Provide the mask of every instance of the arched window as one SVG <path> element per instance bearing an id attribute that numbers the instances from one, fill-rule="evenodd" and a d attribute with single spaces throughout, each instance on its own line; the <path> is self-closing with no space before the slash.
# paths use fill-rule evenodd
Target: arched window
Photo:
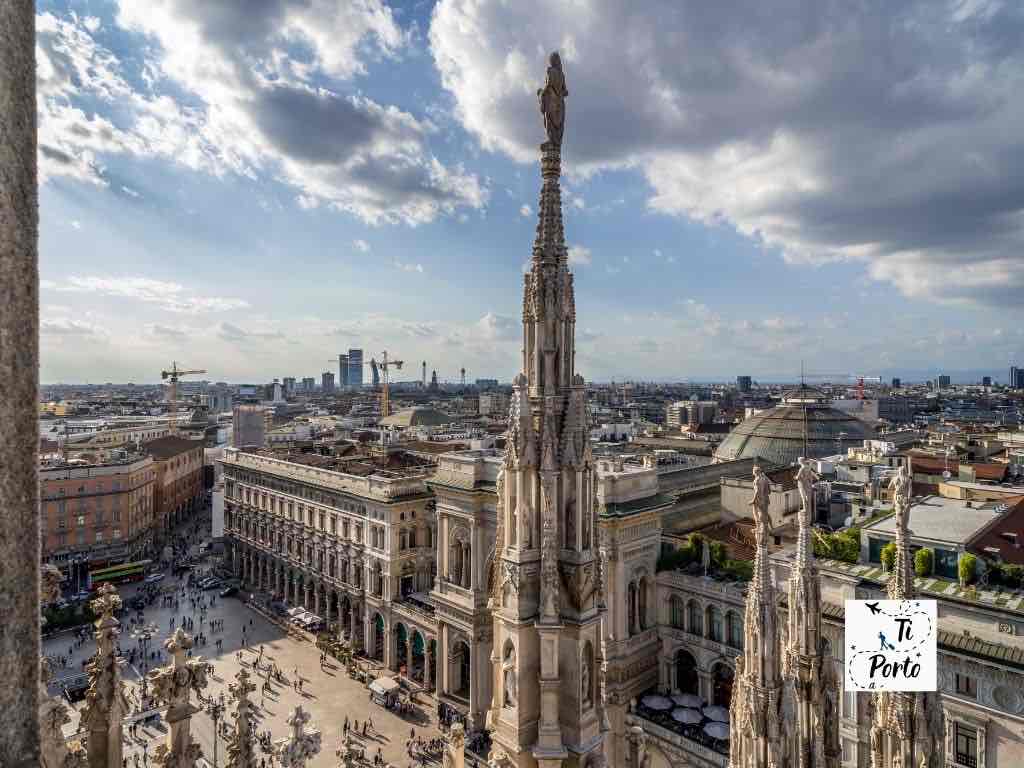
<path id="1" fill-rule="evenodd" d="M 688 694 L 699 695 L 699 683 L 697 671 L 696 661 L 692 655 L 688 651 L 681 649 L 677 651 L 675 659 L 675 671 L 676 675 L 675 686 L 681 693 Z"/>
<path id="2" fill-rule="evenodd" d="M 696 600 L 691 599 L 687 605 L 687 629 L 689 633 L 703 636 L 703 628 L 702 615 L 700 607 Z"/>
<path id="3" fill-rule="evenodd" d="M 682 600 L 679 596 L 673 595 L 670 599 L 670 623 L 672 627 L 682 629 L 684 628 L 684 605 Z"/>
<path id="4" fill-rule="evenodd" d="M 717 663 L 712 670 L 712 704 L 718 706 L 729 708 L 731 700 L 734 672 L 731 668 L 722 663 Z"/>
<path id="5" fill-rule="evenodd" d="M 717 642 L 722 642 L 723 638 L 722 614 L 713 604 L 707 608 L 707 634 L 708 638 Z"/>
<path id="6" fill-rule="evenodd" d="M 639 580 L 638 595 L 638 617 L 639 627 L 641 631 L 647 629 L 649 625 L 647 610 L 647 597 L 649 589 L 650 579 L 645 575 Z"/>
<path id="7" fill-rule="evenodd" d="M 628 620 L 627 633 L 631 636 L 637 632 L 637 586 L 635 582 L 630 582 L 628 586 L 627 596 L 628 604 Z"/>
<path id="8" fill-rule="evenodd" d="M 733 611 L 729 611 L 726 615 L 727 644 L 735 648 L 742 649 L 743 635 L 741 622 L 737 613 Z"/>

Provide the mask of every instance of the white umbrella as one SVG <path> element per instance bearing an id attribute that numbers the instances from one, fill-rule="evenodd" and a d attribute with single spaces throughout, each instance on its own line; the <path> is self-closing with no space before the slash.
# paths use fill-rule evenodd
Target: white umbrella
<path id="1" fill-rule="evenodd" d="M 730 730 L 728 725 L 722 722 L 711 722 L 704 726 L 704 732 L 712 738 L 720 740 L 725 740 L 729 739 Z"/>
<path id="2" fill-rule="evenodd" d="M 671 697 L 673 702 L 678 705 L 684 707 L 698 708 L 702 707 L 704 702 L 699 696 L 692 694 L 676 694 Z"/>
<path id="3" fill-rule="evenodd" d="M 719 706 L 710 706 L 704 708 L 703 711 L 704 715 L 711 720 L 725 723 L 729 723 L 729 713 L 726 708 Z"/>
<path id="4" fill-rule="evenodd" d="M 659 695 L 649 695 L 644 697 L 641 701 L 642 704 L 650 709 L 659 711 L 671 709 L 673 707 L 673 703 L 669 698 Z"/>
<path id="5" fill-rule="evenodd" d="M 681 707 L 673 710 L 671 717 L 678 722 L 686 724 L 696 724 L 703 720 L 701 713 L 694 709 Z"/>

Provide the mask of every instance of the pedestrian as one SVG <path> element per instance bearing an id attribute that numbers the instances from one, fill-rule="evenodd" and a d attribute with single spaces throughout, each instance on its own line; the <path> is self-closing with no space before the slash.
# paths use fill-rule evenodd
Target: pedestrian
<path id="1" fill-rule="evenodd" d="M 372 731 L 374 728 L 372 718 L 372 717 L 368 719 L 369 725 L 369 727 Z"/>

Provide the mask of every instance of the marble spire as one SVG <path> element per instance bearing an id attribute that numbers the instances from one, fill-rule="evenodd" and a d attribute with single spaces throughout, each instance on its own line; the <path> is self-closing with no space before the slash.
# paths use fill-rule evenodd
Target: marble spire
<path id="1" fill-rule="evenodd" d="M 121 600 L 115 588 L 108 583 L 99 588 L 99 597 L 91 602 L 91 608 L 100 617 L 95 623 L 96 654 L 86 668 L 90 685 L 86 697 L 86 703 L 82 710 L 81 723 L 88 732 L 88 763 L 91 768 L 118 768 L 122 766 L 123 718 L 129 710 L 118 662 L 117 639 L 120 634 L 120 623 L 112 614 L 121 607 Z"/>
<path id="2" fill-rule="evenodd" d="M 597 697 L 600 650 L 599 564 L 596 557 L 595 489 L 584 381 L 575 371 L 575 309 L 573 276 L 569 271 L 561 202 L 560 175 L 568 88 L 559 55 L 550 55 L 544 85 L 537 94 L 546 140 L 540 147 L 541 187 L 529 272 L 524 276 L 522 370 L 514 380 L 502 482 L 495 556 L 502 563 L 493 570 L 494 672 L 495 689 L 487 721 L 494 725 L 493 739 L 516 768 L 554 768 L 572 753 L 583 764 L 603 757 L 603 738 Z M 519 676 L 517 696 L 504 696 L 504 680 Z M 511 658 L 517 669 L 503 669 Z"/>
<path id="3" fill-rule="evenodd" d="M 789 747 L 794 755 L 793 765 L 805 768 L 838 768 L 842 751 L 839 740 L 837 703 L 839 699 L 838 681 L 835 674 L 835 663 L 830 653 L 826 653 L 822 629 L 820 582 L 814 560 L 811 530 L 815 506 L 814 484 L 819 479 L 808 460 L 800 459 L 796 480 L 802 502 L 798 514 L 797 546 L 788 587 L 788 641 L 786 649 L 786 677 L 791 681 L 796 719 Z"/>
<path id="4" fill-rule="evenodd" d="M 939 768 L 945 766 L 945 732 L 943 711 L 936 692 L 890 692 L 880 691 L 872 694 L 870 742 L 872 768 Z M 896 557 L 887 587 L 888 599 L 908 601 L 916 599 L 910 541 L 909 517 L 912 506 L 912 480 L 906 467 L 902 465 L 890 482 L 889 488 L 892 493 L 894 510 Z"/>
<path id="5" fill-rule="evenodd" d="M 733 691 L 730 743 L 730 768 L 774 768 L 781 765 L 784 752 L 782 728 L 782 681 L 777 613 L 777 594 L 770 568 L 768 542 L 771 535 L 769 509 L 771 482 L 759 466 L 755 466 L 753 479 L 754 495 L 750 503 L 753 516 L 756 547 L 752 579 L 748 588 L 745 610 L 743 663 L 738 662 Z"/>
<path id="6" fill-rule="evenodd" d="M 237 683 L 229 685 L 229 691 L 236 704 L 233 727 L 227 741 L 228 760 L 226 764 L 227 768 L 257 768 L 259 761 L 254 745 L 254 739 L 252 733 L 252 705 L 248 697 L 250 693 L 256 690 L 256 686 L 249 681 L 249 674 L 244 668 L 235 675 Z"/>
<path id="7" fill-rule="evenodd" d="M 171 656 L 171 665 L 153 670 L 148 676 L 151 691 L 157 702 L 168 707 L 164 718 L 168 725 L 167 741 L 157 747 L 154 763 L 162 768 L 193 768 L 202 754 L 200 745 L 190 737 L 190 724 L 192 715 L 201 710 L 190 702 L 191 693 L 200 694 L 208 685 L 207 674 L 210 665 L 200 657 L 187 658 L 187 653 L 193 646 L 193 639 L 179 627 L 172 636 L 164 642 L 164 647 Z"/>

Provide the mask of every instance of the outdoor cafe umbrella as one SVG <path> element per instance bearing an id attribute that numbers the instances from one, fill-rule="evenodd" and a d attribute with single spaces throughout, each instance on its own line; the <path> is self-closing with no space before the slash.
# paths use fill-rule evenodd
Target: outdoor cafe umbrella
<path id="1" fill-rule="evenodd" d="M 674 709 L 671 715 L 675 721 L 685 724 L 696 724 L 703 720 L 701 713 L 694 709 L 690 708 L 681 708 Z"/>
<path id="2" fill-rule="evenodd" d="M 725 740 L 729 739 L 730 731 L 729 726 L 722 722 L 711 722 L 704 726 L 704 732 L 712 738 L 719 740 Z"/>
<path id="3" fill-rule="evenodd" d="M 697 695 L 688 693 L 686 694 L 676 694 L 671 696 L 672 701 L 679 706 L 694 708 L 700 708 L 704 704 L 703 699 Z"/>
<path id="4" fill-rule="evenodd" d="M 725 723 L 729 723 L 729 712 L 726 708 L 719 706 L 704 707 L 703 712 L 706 717 L 711 720 Z"/>
<path id="5" fill-rule="evenodd" d="M 658 711 L 671 709 L 673 707 L 673 703 L 669 698 L 659 695 L 649 695 L 642 698 L 641 703 L 647 708 Z"/>

